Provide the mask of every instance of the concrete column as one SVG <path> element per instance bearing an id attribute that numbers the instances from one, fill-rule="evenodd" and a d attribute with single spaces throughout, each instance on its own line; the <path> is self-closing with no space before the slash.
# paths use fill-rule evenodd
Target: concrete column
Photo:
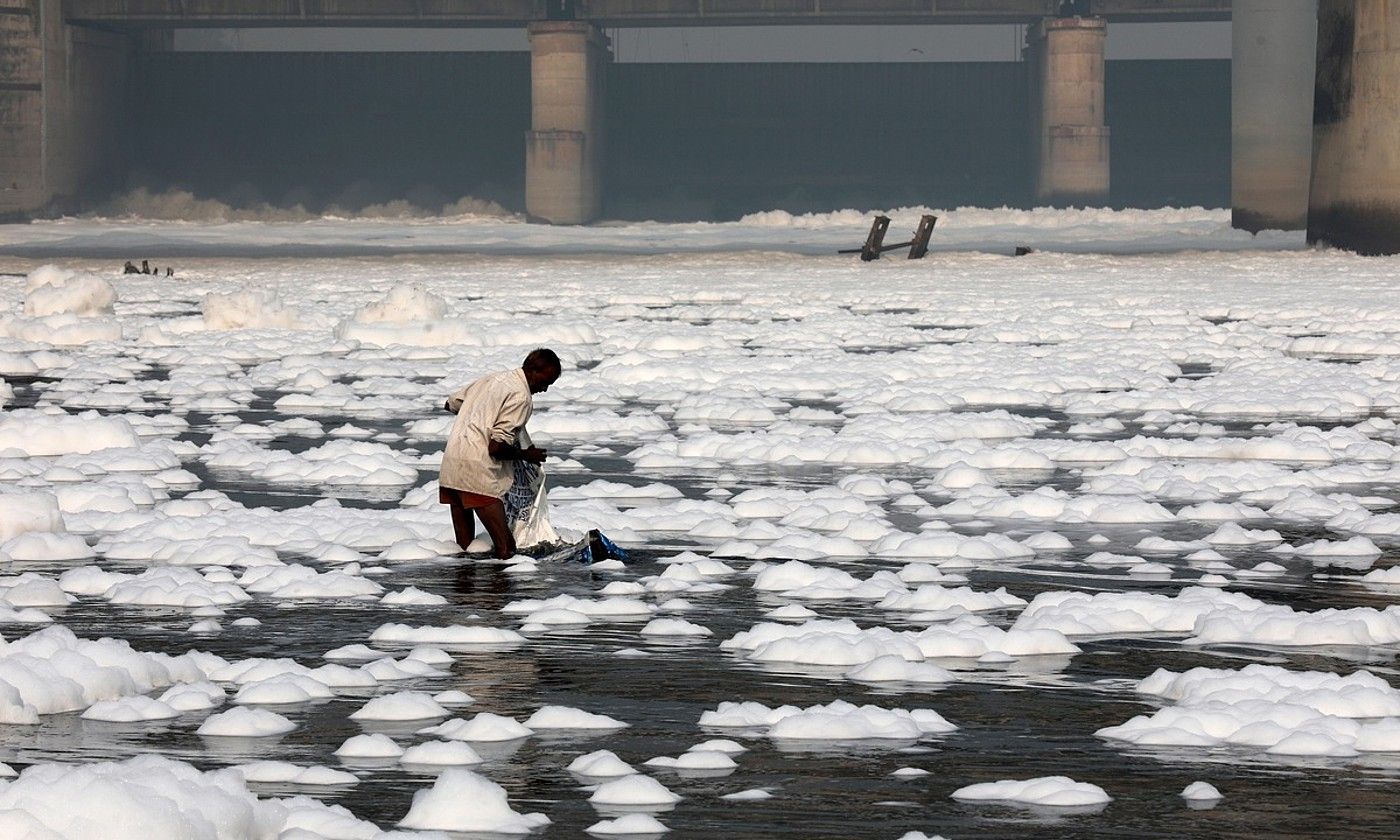
<path id="1" fill-rule="evenodd" d="M 43 111 L 43 54 L 40 19 L 36 3 L 25 0 L 0 0 L 0 218 L 14 218 L 47 203 L 43 165 L 44 130 Z"/>
<path id="2" fill-rule="evenodd" d="M 54 209 L 66 209 L 80 192 L 120 175 L 130 144 L 128 77 L 131 43 L 124 35 L 66 26 L 62 19 L 61 0 L 0 0 L 0 217 L 23 218 Z"/>
<path id="3" fill-rule="evenodd" d="M 1028 30 L 1026 55 L 1032 77 L 1031 120 L 1036 161 L 1035 194 L 1038 203 L 1054 205 L 1103 205 L 1109 196 L 1109 129 L 1105 125 L 1104 94 L 1104 47 L 1107 23 L 1101 18 L 1046 18 Z"/>
<path id="4" fill-rule="evenodd" d="M 532 83 L 532 129 L 526 137 L 526 210 L 530 217 L 554 224 L 585 224 L 596 219 L 601 212 L 604 135 L 604 82 L 610 54 L 605 36 L 592 24 L 581 21 L 539 21 L 529 25 Z"/>
<path id="5" fill-rule="evenodd" d="M 1306 225 L 1312 142 L 1311 119 L 1316 48 L 1317 0 L 1232 0 L 1232 138 L 1231 197 L 1233 226 L 1254 232 L 1265 229 L 1302 230 Z"/>
<path id="6" fill-rule="evenodd" d="M 1395 0 L 1319 0 L 1316 77 L 1314 97 L 1312 171 L 1307 223 L 1308 241 L 1329 244 L 1367 254 L 1400 254 L 1400 3 Z"/>

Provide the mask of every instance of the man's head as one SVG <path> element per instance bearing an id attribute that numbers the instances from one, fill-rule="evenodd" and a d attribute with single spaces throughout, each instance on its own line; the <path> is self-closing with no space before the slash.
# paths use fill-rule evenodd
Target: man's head
<path id="1" fill-rule="evenodd" d="M 559 358 L 555 352 L 546 348 L 539 348 L 529 352 L 524 361 L 522 367 L 530 389 L 531 393 L 543 393 L 561 376 L 562 366 Z"/>

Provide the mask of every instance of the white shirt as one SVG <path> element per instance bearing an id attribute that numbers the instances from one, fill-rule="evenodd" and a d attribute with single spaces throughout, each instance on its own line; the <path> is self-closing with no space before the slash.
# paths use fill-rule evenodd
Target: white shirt
<path id="1" fill-rule="evenodd" d="M 491 440 L 515 445 L 533 410 L 532 396 L 523 369 L 517 368 L 483 377 L 454 393 L 448 400 L 448 407 L 457 410 L 457 415 L 450 432 L 441 467 L 439 483 L 443 487 L 501 498 L 505 496 L 513 481 L 512 462 L 496 460 L 490 456 L 488 447 Z"/>

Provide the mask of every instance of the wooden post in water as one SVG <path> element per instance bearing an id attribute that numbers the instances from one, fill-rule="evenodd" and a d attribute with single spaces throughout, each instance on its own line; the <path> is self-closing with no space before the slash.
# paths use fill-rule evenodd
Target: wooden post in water
<path id="1" fill-rule="evenodd" d="M 915 232 L 914 237 L 910 244 L 909 259 L 921 259 L 927 254 L 929 242 L 938 217 L 931 215 L 923 215 Z"/>
<path id="2" fill-rule="evenodd" d="M 890 223 L 889 217 L 881 215 L 875 217 L 865 244 L 861 249 L 860 256 L 862 261 L 871 261 L 879 259 L 882 249 L 883 241 Z"/>

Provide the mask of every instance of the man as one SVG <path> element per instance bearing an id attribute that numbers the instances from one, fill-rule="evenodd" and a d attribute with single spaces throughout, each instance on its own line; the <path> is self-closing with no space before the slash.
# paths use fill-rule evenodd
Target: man
<path id="1" fill-rule="evenodd" d="M 440 503 L 449 504 L 456 540 L 465 551 L 476 534 L 471 512 L 475 511 L 493 542 L 496 558 L 505 559 L 515 555 L 516 547 L 507 517 L 504 498 L 514 479 L 513 461 L 524 460 L 538 465 L 546 459 L 546 450 L 532 446 L 520 448 L 520 435 L 533 410 L 532 394 L 545 392 L 561 376 L 561 361 L 551 349 L 539 348 L 529 353 L 520 368 L 485 376 L 451 395 L 444 407 L 457 415 L 449 436 L 440 471 Z"/>

